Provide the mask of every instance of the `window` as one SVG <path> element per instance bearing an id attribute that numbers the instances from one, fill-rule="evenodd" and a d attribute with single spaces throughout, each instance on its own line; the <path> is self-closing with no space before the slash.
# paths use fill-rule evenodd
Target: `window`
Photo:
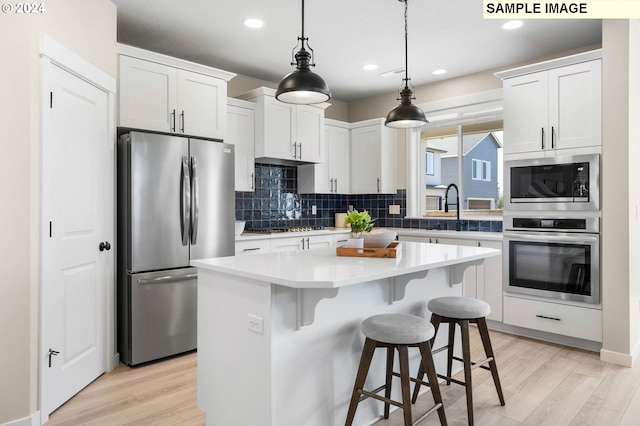
<path id="1" fill-rule="evenodd" d="M 472 180 L 491 181 L 491 162 L 477 159 L 472 159 Z"/>
<path id="2" fill-rule="evenodd" d="M 489 122 L 438 128 L 421 131 L 420 149 L 423 153 L 420 167 L 421 173 L 421 187 L 420 207 L 422 215 L 437 216 L 435 212 L 443 209 L 445 192 L 448 185 L 454 182 L 460 190 L 460 207 L 462 215 L 482 212 L 482 214 L 501 214 L 502 202 L 502 120 Z M 455 203 L 455 191 L 450 191 L 448 204 Z"/>
<path id="3" fill-rule="evenodd" d="M 434 153 L 427 150 L 426 155 L 426 174 L 432 177 L 435 173 L 434 168 Z"/>
<path id="4" fill-rule="evenodd" d="M 491 181 L 491 163 L 488 161 L 482 161 L 482 180 L 485 181 Z"/>
<path id="5" fill-rule="evenodd" d="M 473 159 L 472 162 L 472 179 L 475 180 L 482 180 L 482 161 L 477 159 Z"/>

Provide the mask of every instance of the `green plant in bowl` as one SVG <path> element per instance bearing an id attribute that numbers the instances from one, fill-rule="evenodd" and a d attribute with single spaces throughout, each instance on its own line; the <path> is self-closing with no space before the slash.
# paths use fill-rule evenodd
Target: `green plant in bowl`
<path id="1" fill-rule="evenodd" d="M 357 210 L 353 210 L 348 212 L 345 220 L 345 224 L 350 225 L 351 229 L 352 238 L 356 239 L 361 238 L 364 232 L 369 232 L 373 229 L 374 223 L 376 219 L 372 219 L 370 215 L 366 210 L 359 212 Z"/>

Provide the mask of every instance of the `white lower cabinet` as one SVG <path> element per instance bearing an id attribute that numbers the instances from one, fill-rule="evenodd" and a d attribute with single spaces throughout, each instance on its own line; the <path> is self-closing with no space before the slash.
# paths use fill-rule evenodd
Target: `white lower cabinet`
<path id="1" fill-rule="evenodd" d="M 267 253 L 271 251 L 271 243 L 269 239 L 262 240 L 238 241 L 235 242 L 235 255 L 247 254 L 256 253 Z"/>
<path id="2" fill-rule="evenodd" d="M 486 302 L 491 306 L 491 312 L 486 319 L 503 322 L 502 277 L 502 256 L 496 256 L 485 259 L 482 265 L 469 267 L 465 272 L 463 283 L 463 293 L 465 297 L 477 298 Z M 502 241 L 477 240 L 458 238 L 454 238 L 427 236 L 399 236 L 399 241 L 408 241 L 421 242 L 433 244 L 444 244 L 464 246 L 473 246 L 493 248 L 502 250 Z"/>
<path id="3" fill-rule="evenodd" d="M 342 247 L 346 245 L 350 236 L 349 232 L 344 234 L 338 234 L 333 236 L 333 243 L 334 247 Z"/>
<path id="4" fill-rule="evenodd" d="M 328 248 L 333 246 L 333 236 L 329 235 L 318 235 L 316 236 L 302 236 L 286 238 L 275 238 L 271 240 L 271 251 L 275 252 L 280 251 L 290 251 L 305 250 L 319 248 Z"/>
<path id="5" fill-rule="evenodd" d="M 602 311 L 598 309 L 552 302 L 547 302 L 504 295 L 504 323 L 516 326 L 598 342 L 602 342 Z"/>

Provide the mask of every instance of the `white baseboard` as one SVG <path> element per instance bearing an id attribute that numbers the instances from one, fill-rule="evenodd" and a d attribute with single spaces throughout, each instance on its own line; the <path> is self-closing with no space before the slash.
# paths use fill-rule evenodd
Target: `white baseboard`
<path id="1" fill-rule="evenodd" d="M 602 349 L 600 352 L 600 357 L 601 361 L 623 366 L 629 368 L 633 367 L 634 363 L 637 358 L 637 355 L 635 356 L 629 354 L 625 354 L 606 350 Z"/>
<path id="2" fill-rule="evenodd" d="M 5 423 L 0 424 L 0 426 L 41 426 L 40 419 L 40 413 L 41 412 L 37 411 L 30 416 L 15 420 Z"/>

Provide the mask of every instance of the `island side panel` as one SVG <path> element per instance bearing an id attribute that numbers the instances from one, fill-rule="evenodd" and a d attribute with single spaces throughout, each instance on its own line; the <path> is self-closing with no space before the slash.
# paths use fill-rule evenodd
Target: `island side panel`
<path id="1" fill-rule="evenodd" d="M 270 425 L 271 411 L 270 391 L 271 371 L 270 347 L 271 333 L 271 286 L 267 283 L 213 272 L 200 268 L 198 272 L 198 406 L 206 412 L 206 425 Z M 249 331 L 249 314 L 263 319 L 263 334 Z"/>
<path id="2" fill-rule="evenodd" d="M 321 300 L 316 307 L 314 322 L 309 326 L 296 330 L 296 289 L 276 285 L 272 285 L 272 321 L 271 325 L 272 353 L 272 426 L 295 426 L 340 425 L 344 423 L 364 340 L 360 327 L 361 322 L 371 315 L 401 312 L 430 317 L 425 305 L 431 298 L 446 296 L 462 296 L 461 284 L 450 286 L 450 276 L 451 268 L 432 269 L 424 279 L 424 272 L 411 274 L 415 279 L 407 285 L 404 298 L 389 305 L 389 278 L 342 287 L 335 298 Z M 354 425 L 369 425 L 381 416 L 382 404 L 369 398 L 359 405 Z M 385 350 L 377 350 L 366 384 L 367 388 L 372 389 L 384 384 Z M 415 375 L 419 364 L 418 349 L 410 351 L 411 372 Z M 444 353 L 436 354 L 436 363 L 440 372 L 446 372 L 446 358 Z M 393 398 L 400 400 L 399 379 L 394 382 Z M 437 345 L 446 344 L 446 326 L 442 326 L 444 333 L 439 334 Z M 395 277 L 397 283 L 405 277 Z"/>

